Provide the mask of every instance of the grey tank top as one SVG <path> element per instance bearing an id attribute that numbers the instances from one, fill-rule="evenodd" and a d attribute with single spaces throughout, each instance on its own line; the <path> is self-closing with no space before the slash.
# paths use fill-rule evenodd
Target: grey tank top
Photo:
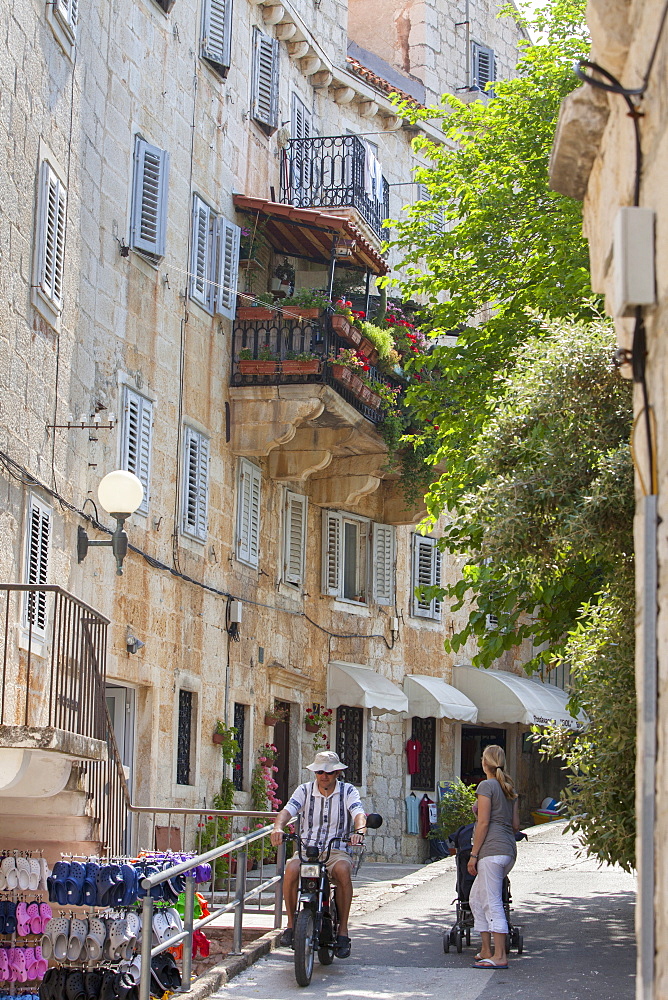
<path id="1" fill-rule="evenodd" d="M 477 787 L 476 794 L 491 798 L 491 806 L 490 821 L 486 837 L 479 851 L 479 858 L 497 855 L 504 855 L 516 858 L 517 851 L 515 838 L 512 823 L 514 800 L 506 798 L 498 781 L 494 778 L 483 780 Z"/>

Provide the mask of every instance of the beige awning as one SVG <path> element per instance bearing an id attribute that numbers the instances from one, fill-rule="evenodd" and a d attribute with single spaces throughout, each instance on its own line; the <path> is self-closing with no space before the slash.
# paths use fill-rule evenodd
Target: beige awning
<path id="1" fill-rule="evenodd" d="M 341 705 L 371 709 L 376 714 L 407 712 L 408 708 L 408 700 L 400 688 L 387 679 L 370 668 L 358 664 L 341 661 L 330 661 L 328 668 L 328 686 L 327 703 L 329 707 L 335 708 Z"/>
<path id="2" fill-rule="evenodd" d="M 478 724 L 493 724 L 500 725 L 516 723 L 542 726 L 554 723 L 576 728 L 587 720 L 583 712 L 576 720 L 567 709 L 568 694 L 562 690 L 552 685 L 508 672 L 467 666 L 455 666 L 453 670 L 453 680 L 458 689 L 474 702 L 478 710 Z"/>
<path id="3" fill-rule="evenodd" d="M 476 705 L 463 693 L 440 678 L 427 675 L 406 675 L 403 683 L 404 691 L 408 699 L 410 715 L 425 718 L 431 717 L 448 719 L 461 722 L 475 723 L 478 716 Z"/>

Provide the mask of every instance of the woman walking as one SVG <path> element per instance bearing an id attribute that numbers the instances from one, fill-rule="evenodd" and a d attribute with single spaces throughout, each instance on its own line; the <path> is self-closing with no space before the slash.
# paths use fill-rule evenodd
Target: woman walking
<path id="1" fill-rule="evenodd" d="M 485 747 L 482 757 L 482 767 L 487 777 L 477 787 L 477 818 L 468 870 L 470 874 L 476 876 L 469 899 L 475 922 L 475 929 L 481 933 L 482 946 L 474 964 L 475 968 L 494 969 L 508 969 L 506 938 L 508 927 L 502 897 L 503 880 L 512 868 L 516 859 L 516 847 L 515 834 L 520 828 L 518 800 L 512 778 L 505 772 L 506 760 L 504 750 L 495 744 Z"/>

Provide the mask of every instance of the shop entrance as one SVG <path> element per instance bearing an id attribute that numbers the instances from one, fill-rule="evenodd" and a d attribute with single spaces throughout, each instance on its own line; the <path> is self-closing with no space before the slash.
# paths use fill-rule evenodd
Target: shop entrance
<path id="1" fill-rule="evenodd" d="M 506 750 L 506 730 L 486 727 L 462 726 L 461 739 L 461 779 L 466 784 L 477 784 L 486 777 L 482 767 L 482 754 L 486 746 L 497 744 Z"/>
<path id="2" fill-rule="evenodd" d="M 290 703 L 276 700 L 275 706 L 282 718 L 275 724 L 273 742 L 278 751 L 275 763 L 278 768 L 276 775 L 277 788 L 276 794 L 281 803 L 281 809 L 285 804 L 290 796 L 289 777 L 290 717 Z"/>

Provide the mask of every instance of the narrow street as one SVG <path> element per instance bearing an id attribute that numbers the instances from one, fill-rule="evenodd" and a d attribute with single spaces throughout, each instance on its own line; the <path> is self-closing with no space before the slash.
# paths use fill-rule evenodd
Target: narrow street
<path id="1" fill-rule="evenodd" d="M 352 922 L 353 951 L 350 960 L 324 968 L 316 963 L 311 984 L 305 991 L 295 984 L 291 952 L 283 948 L 263 959 L 214 995 L 221 1000 L 285 1000 L 299 995 L 350 1000 L 402 1000 L 413 997 L 497 1000 L 512 996 L 518 1000 L 579 1000 L 591 997 L 600 1000 L 630 1000 L 634 996 L 635 956 L 634 912 L 635 878 L 617 868 L 601 867 L 594 861 L 577 856 L 575 837 L 562 835 L 562 823 L 537 828 L 520 846 L 518 861 L 512 874 L 513 918 L 524 934 L 524 954 L 512 953 L 509 971 L 488 972 L 471 968 L 477 945 L 476 935 L 461 954 L 443 952 L 441 932 L 453 922 L 455 882 L 453 861 L 439 862 L 437 876 L 429 879 L 430 865 L 405 879 L 416 884 L 407 891 L 390 881 L 378 907 L 379 884 L 367 885 L 358 891 L 357 913 Z"/>

